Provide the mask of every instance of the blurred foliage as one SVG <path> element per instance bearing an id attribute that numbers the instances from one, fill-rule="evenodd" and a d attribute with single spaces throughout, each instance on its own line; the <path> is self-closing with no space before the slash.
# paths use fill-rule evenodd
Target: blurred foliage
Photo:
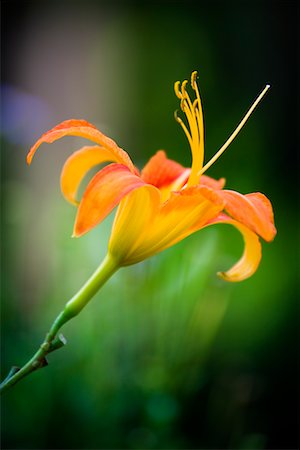
<path id="1" fill-rule="evenodd" d="M 295 31 L 296 11 L 295 2 L 159 2 L 109 6 L 105 2 L 73 1 L 71 9 L 62 2 L 40 2 L 30 1 L 16 9 L 13 2 L 4 3 L 5 33 L 3 82 L 39 98 L 46 105 L 45 114 L 36 113 L 45 129 L 35 129 L 36 123 L 31 124 L 35 106 L 27 112 L 16 104 L 14 129 L 3 129 L 2 152 L 2 373 L 6 374 L 12 364 L 22 364 L 32 355 L 52 321 L 64 304 L 91 274 L 105 254 L 113 217 L 81 239 L 70 239 L 75 210 L 59 196 L 58 183 L 60 167 L 68 153 L 81 146 L 75 138 L 41 151 L 30 170 L 25 167 L 24 159 L 28 148 L 40 133 L 61 120 L 71 117 L 83 117 L 97 125 L 125 148 L 140 167 L 159 148 L 166 148 L 169 156 L 186 165 L 190 164 L 188 145 L 172 114 L 178 106 L 172 88 L 174 80 L 187 78 L 192 70 L 198 69 L 205 113 L 207 159 L 221 146 L 265 82 L 271 82 L 272 90 L 228 151 L 208 173 L 215 178 L 226 176 L 228 187 L 243 192 L 260 191 L 267 194 L 274 206 L 278 235 L 271 245 L 263 244 L 263 259 L 258 271 L 251 279 L 239 284 L 228 284 L 216 278 L 216 272 L 230 267 L 242 252 L 242 240 L 236 231 L 225 225 L 204 230 L 163 253 L 135 266 L 120 270 L 97 295 L 83 312 L 63 329 L 69 345 L 49 357 L 49 366 L 24 380 L 4 396 L 2 402 L 2 444 L 6 449 L 140 449 L 227 448 L 252 449 L 296 448 L 296 374 L 297 278 L 295 187 L 296 172 L 293 157 L 296 124 L 294 84 L 295 80 Z M 34 129 L 37 135 L 22 139 L 24 127 Z"/>

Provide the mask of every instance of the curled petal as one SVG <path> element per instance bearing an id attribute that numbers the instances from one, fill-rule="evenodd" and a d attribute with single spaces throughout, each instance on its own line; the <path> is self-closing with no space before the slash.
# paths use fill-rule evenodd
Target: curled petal
<path id="1" fill-rule="evenodd" d="M 131 171 L 135 171 L 134 165 L 126 152 L 117 145 L 115 141 L 106 136 L 98 130 L 95 126 L 84 120 L 70 119 L 72 120 L 67 120 L 59 124 L 55 127 L 43 134 L 31 148 L 27 156 L 27 163 L 30 164 L 35 153 L 39 146 L 43 143 L 51 143 L 65 136 L 79 136 L 88 139 L 109 150 L 114 156 L 113 160 L 114 160 L 129 167 Z"/>
<path id="2" fill-rule="evenodd" d="M 180 164 L 174 161 L 167 158 L 166 153 L 162 150 L 160 150 L 152 157 L 144 167 L 141 173 L 141 177 L 146 183 L 151 184 L 159 188 L 161 188 L 172 183 L 187 170 Z"/>
<path id="3" fill-rule="evenodd" d="M 258 267 L 261 259 L 261 245 L 258 236 L 252 231 L 244 225 L 237 221 L 222 213 L 218 217 L 211 221 L 208 225 L 222 223 L 230 224 L 236 227 L 241 233 L 243 237 L 245 245 L 243 254 L 239 261 L 229 270 L 225 272 L 219 272 L 218 275 L 222 278 L 227 281 L 236 282 L 242 281 L 248 278 L 254 274 Z"/>
<path id="4" fill-rule="evenodd" d="M 88 171 L 93 167 L 104 162 L 111 161 L 116 161 L 115 155 L 109 150 L 103 147 L 97 146 L 85 146 L 72 154 L 65 163 L 61 175 L 61 189 L 63 194 L 68 201 L 76 205 L 80 202 L 76 201 L 76 196 L 80 183 Z"/>
<path id="5" fill-rule="evenodd" d="M 146 184 L 139 176 L 133 174 L 128 167 L 120 164 L 110 164 L 97 173 L 92 179 L 86 188 L 79 206 L 74 229 L 74 236 L 78 237 L 84 234 L 103 220 L 121 200 L 125 196 L 130 192 Z"/>
<path id="6" fill-rule="evenodd" d="M 237 192 L 229 190 L 224 190 L 219 193 L 223 197 L 225 204 L 225 209 L 230 216 L 245 225 L 264 239 L 264 240 L 269 241 L 273 240 L 276 234 L 276 230 L 274 224 L 274 220 L 272 206 L 267 197 L 260 193 L 254 193 L 243 195 Z"/>

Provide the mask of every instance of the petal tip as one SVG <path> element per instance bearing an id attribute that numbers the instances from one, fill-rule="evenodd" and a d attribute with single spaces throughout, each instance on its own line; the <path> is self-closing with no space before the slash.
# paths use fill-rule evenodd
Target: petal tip
<path id="1" fill-rule="evenodd" d="M 277 230 L 274 224 L 272 222 L 270 225 L 270 229 L 268 235 L 266 235 L 264 239 L 265 239 L 265 241 L 269 243 L 273 241 L 275 238 L 277 234 Z"/>
<path id="2" fill-rule="evenodd" d="M 226 280 L 224 281 L 228 281 L 228 276 L 227 278 L 226 272 L 223 272 L 219 271 L 218 273 L 217 271 L 217 276 L 221 279 Z"/>
<path id="3" fill-rule="evenodd" d="M 26 158 L 27 165 L 30 166 L 30 165 L 32 161 L 32 156 L 29 152 Z"/>
<path id="4" fill-rule="evenodd" d="M 67 197 L 63 192 L 63 195 L 67 201 L 76 207 L 79 207 L 80 202 L 75 199 L 74 199 L 70 197 Z"/>
<path id="5" fill-rule="evenodd" d="M 78 226 L 77 228 L 75 224 L 75 226 L 73 232 L 71 236 L 71 238 L 77 238 L 81 237 L 84 233 L 84 231 L 80 230 L 82 231 L 78 230 Z"/>
<path id="6" fill-rule="evenodd" d="M 221 272 L 217 272 L 217 276 L 221 279 L 228 282 L 234 282 L 243 281 L 242 277 L 241 279 L 235 279 L 227 274 L 227 272 L 225 272 L 219 271 Z"/>
<path id="7" fill-rule="evenodd" d="M 73 230 L 71 237 L 72 238 L 78 238 L 83 234 L 84 234 L 83 232 L 79 230 L 79 228 L 77 224 L 77 222 L 75 222 Z"/>
<path id="8" fill-rule="evenodd" d="M 226 178 L 223 177 L 218 180 L 220 185 L 220 189 L 223 189 L 224 185 L 225 187 L 226 182 Z"/>

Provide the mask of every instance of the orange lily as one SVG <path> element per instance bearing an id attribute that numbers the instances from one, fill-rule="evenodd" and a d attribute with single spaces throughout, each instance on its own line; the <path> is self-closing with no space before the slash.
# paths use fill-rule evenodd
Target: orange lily
<path id="1" fill-rule="evenodd" d="M 27 157 L 28 165 L 39 146 L 44 142 L 51 143 L 64 136 L 70 135 L 84 137 L 98 144 L 93 146 L 85 146 L 70 156 L 64 165 L 61 176 L 61 190 L 66 199 L 78 207 L 73 236 L 78 237 L 84 234 L 97 225 L 118 205 L 108 249 L 108 254 L 118 267 L 137 263 L 173 245 L 202 228 L 219 223 L 226 223 L 235 226 L 242 234 L 245 244 L 244 252 L 240 260 L 229 271 L 218 274 L 227 281 L 241 281 L 251 276 L 256 270 L 261 259 L 261 246 L 258 236 L 270 242 L 276 234 L 271 203 L 262 193 L 254 193 L 243 195 L 237 192 L 223 189 L 225 179 L 215 180 L 203 174 L 225 150 L 240 130 L 269 87 L 265 88 L 234 132 L 212 159 L 204 166 L 204 131 L 202 107 L 198 87 L 196 81 L 197 73 L 193 72 L 191 78 L 191 86 L 196 98 L 192 101 L 186 89 L 189 81 L 175 82 L 175 92 L 180 101 L 181 109 L 186 116 L 187 124 L 176 113 L 175 117 L 182 127 L 190 144 L 192 155 L 192 166 L 189 170 L 173 160 L 168 159 L 164 151 L 159 151 L 150 159 L 141 172 L 135 167 L 127 153 L 112 140 L 103 134 L 92 125 L 84 120 L 68 120 L 63 122 L 44 134 L 31 149 Z M 93 167 L 104 162 L 112 162 L 97 173 L 89 183 L 80 202 L 76 198 L 80 183 L 87 172 Z"/>
<path id="2" fill-rule="evenodd" d="M 37 149 L 44 142 L 51 143 L 64 136 L 70 135 L 85 137 L 98 145 L 83 147 L 68 158 L 64 166 L 61 177 L 61 188 L 66 199 L 78 207 L 73 236 L 79 237 L 100 223 L 119 203 L 108 248 L 108 253 L 100 265 L 78 292 L 65 304 L 64 308 L 55 319 L 38 350 L 21 369 L 13 367 L 6 378 L 0 385 L 0 392 L 5 391 L 35 370 L 47 365 L 46 355 L 64 345 L 66 340 L 58 332 L 64 324 L 77 315 L 119 267 L 136 263 L 173 245 L 199 229 L 218 223 L 225 223 L 233 225 L 241 232 L 245 242 L 244 252 L 240 260 L 228 271 L 219 273 L 222 278 L 229 281 L 240 281 L 249 277 L 257 270 L 261 257 L 261 246 L 258 235 L 270 242 L 276 234 L 271 203 L 262 193 L 255 193 L 243 195 L 231 190 L 223 190 L 225 179 L 215 180 L 203 174 L 221 155 L 239 132 L 269 87 L 268 85 L 258 97 L 234 132 L 212 159 L 204 165 L 204 130 L 202 108 L 196 79 L 197 73 L 193 72 L 191 78 L 191 85 L 196 99 L 192 101 L 186 89 L 188 81 L 175 83 L 175 92 L 180 101 L 181 109 L 186 116 L 187 124 L 175 113 L 175 117 L 182 127 L 190 144 L 192 155 L 192 167 L 188 169 L 167 158 L 165 151 L 159 151 L 153 156 L 140 173 L 124 150 L 89 123 L 83 120 L 69 120 L 63 122 L 43 135 L 31 149 L 27 157 L 29 165 Z M 97 173 L 89 183 L 79 203 L 76 197 L 79 185 L 86 173 L 93 167 L 104 162 L 113 162 Z"/>

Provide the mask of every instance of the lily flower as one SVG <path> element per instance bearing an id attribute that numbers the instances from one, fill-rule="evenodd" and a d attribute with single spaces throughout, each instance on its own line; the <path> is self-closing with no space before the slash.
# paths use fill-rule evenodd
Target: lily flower
<path id="1" fill-rule="evenodd" d="M 261 247 L 259 236 L 266 241 L 272 241 L 276 234 L 271 203 L 263 193 L 252 193 L 244 195 L 234 191 L 223 189 L 225 182 L 224 178 L 216 180 L 204 174 L 226 149 L 241 129 L 270 86 L 266 86 L 231 136 L 209 162 L 204 165 L 204 127 L 201 101 L 196 79 L 198 73 L 192 72 L 190 85 L 194 95 L 192 100 L 187 90 L 188 81 L 176 82 L 174 86 L 185 121 L 176 112 L 175 117 L 182 128 L 188 140 L 192 155 L 192 164 L 190 169 L 168 158 L 165 152 L 160 150 L 150 159 L 141 172 L 135 167 L 128 154 L 111 139 L 103 134 L 93 125 L 83 120 L 66 120 L 41 136 L 31 149 L 27 157 L 29 165 L 36 151 L 42 143 L 52 143 L 64 136 L 79 136 L 93 141 L 96 145 L 86 146 L 75 152 L 67 159 L 61 174 L 61 190 L 67 200 L 78 207 L 73 236 L 80 237 L 96 226 L 119 204 L 116 214 L 108 247 L 108 254 L 118 267 L 134 264 L 162 251 L 202 228 L 221 223 L 233 225 L 240 231 L 244 240 L 244 250 L 241 258 L 230 270 L 217 274 L 224 279 L 232 282 L 244 280 L 249 277 L 256 271 L 261 259 Z M 77 198 L 78 188 L 85 175 L 92 167 L 107 162 L 111 163 L 99 171 L 90 181 L 81 199 Z"/>

